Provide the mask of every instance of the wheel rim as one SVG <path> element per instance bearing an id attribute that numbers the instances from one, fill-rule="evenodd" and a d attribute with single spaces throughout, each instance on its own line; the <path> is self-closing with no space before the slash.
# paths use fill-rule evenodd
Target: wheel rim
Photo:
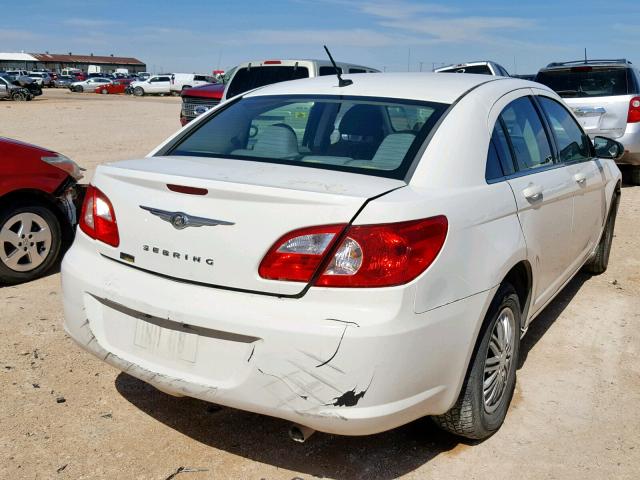
<path id="1" fill-rule="evenodd" d="M 513 311 L 509 308 L 504 308 L 500 313 L 497 320 L 494 325 L 490 339 L 484 366 L 483 385 L 483 394 L 484 406 L 487 413 L 493 413 L 500 405 L 505 394 L 510 371 L 512 367 L 513 352 L 515 343 L 515 317 Z"/>
<path id="2" fill-rule="evenodd" d="M 46 259 L 51 249 L 52 235 L 50 227 L 42 217 L 34 213 L 24 212 L 15 215 L 5 222 L 0 231 L 0 259 L 9 269 L 19 272 L 31 271 L 41 265 Z"/>

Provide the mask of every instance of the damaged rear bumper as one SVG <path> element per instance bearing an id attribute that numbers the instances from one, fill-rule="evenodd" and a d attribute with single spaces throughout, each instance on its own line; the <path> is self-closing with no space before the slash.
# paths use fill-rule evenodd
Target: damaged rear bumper
<path id="1" fill-rule="evenodd" d="M 117 368 L 168 393 L 189 396 L 227 406 L 289 420 L 320 431 L 346 435 L 363 435 L 388 430 L 426 415 L 444 413 L 455 402 L 463 380 L 476 334 L 493 291 L 484 292 L 421 314 L 414 313 L 415 293 L 412 285 L 385 289 L 312 289 L 301 299 L 286 299 L 179 283 L 128 267 L 96 255 L 90 240 L 81 236 L 67 254 L 62 265 L 66 331 L 80 346 Z"/>

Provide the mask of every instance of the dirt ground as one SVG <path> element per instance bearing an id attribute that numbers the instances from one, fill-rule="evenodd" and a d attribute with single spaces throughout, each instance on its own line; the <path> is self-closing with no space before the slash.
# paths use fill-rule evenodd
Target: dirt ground
<path id="1" fill-rule="evenodd" d="M 432 478 L 499 479 L 640 479 L 640 187 L 624 187 L 623 192 L 609 270 L 601 276 L 578 275 L 534 323 L 523 341 L 524 362 L 518 373 L 516 393 L 503 429 L 483 443 L 462 442 L 435 429 L 426 419 L 373 437 L 347 438 L 318 433 L 303 445 L 291 442 L 287 436 L 288 422 L 183 398 L 173 398 L 108 366 L 77 347 L 63 332 L 59 273 L 22 286 L 0 288 L 0 479 L 167 479 L 182 466 L 206 471 L 179 473 L 177 479 L 300 479 L 323 478 L 352 479 Z M 178 127 L 178 98 L 130 98 L 46 90 L 43 96 L 29 103 L 0 102 L 0 134 L 58 150 L 89 169 L 87 179 L 99 163 L 144 155 Z"/>

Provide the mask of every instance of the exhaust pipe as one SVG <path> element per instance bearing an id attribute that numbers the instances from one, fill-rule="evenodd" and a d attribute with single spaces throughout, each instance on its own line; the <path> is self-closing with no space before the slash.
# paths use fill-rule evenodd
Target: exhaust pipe
<path id="1" fill-rule="evenodd" d="M 305 426 L 294 424 L 289 428 L 289 435 L 292 440 L 299 443 L 303 443 L 311 437 L 315 433 L 314 429 Z"/>

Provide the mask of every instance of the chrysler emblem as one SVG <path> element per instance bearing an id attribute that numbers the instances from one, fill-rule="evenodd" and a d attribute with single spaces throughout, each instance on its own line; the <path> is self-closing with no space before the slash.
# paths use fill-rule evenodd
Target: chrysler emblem
<path id="1" fill-rule="evenodd" d="M 176 229 L 181 230 L 190 227 L 215 226 L 228 226 L 233 225 L 236 223 L 226 221 L 189 215 L 183 212 L 177 212 L 167 211 L 140 205 L 140 208 L 151 213 L 152 214 L 169 223 Z"/>

